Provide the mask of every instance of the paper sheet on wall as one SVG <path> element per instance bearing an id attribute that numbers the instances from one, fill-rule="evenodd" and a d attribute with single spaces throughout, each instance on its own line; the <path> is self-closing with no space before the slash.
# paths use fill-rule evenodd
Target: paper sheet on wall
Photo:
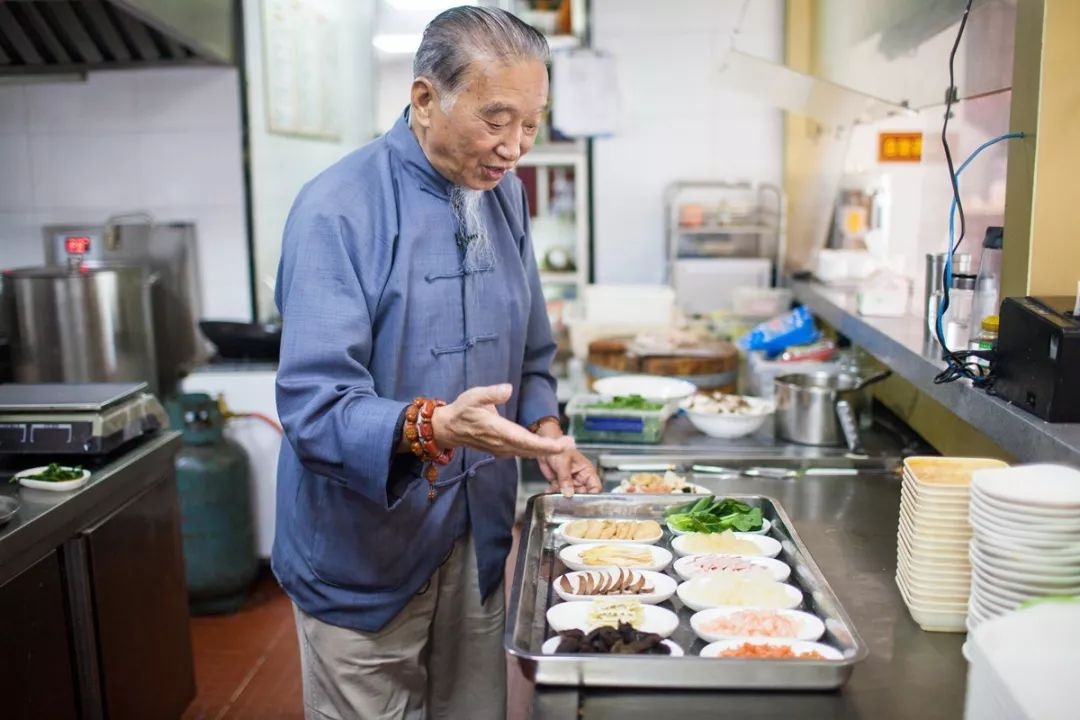
<path id="1" fill-rule="evenodd" d="M 588 49 L 581 49 L 572 51 L 555 53 L 552 60 L 552 123 L 558 131 L 569 137 L 583 137 L 613 134 L 617 129 L 620 107 L 617 84 L 615 59 L 610 54 Z"/>
<path id="2" fill-rule="evenodd" d="M 335 140 L 340 139 L 340 93 L 336 85 L 340 73 L 337 31 L 328 7 L 318 3 L 309 3 L 302 0 L 267 0 L 263 5 L 263 32 L 267 113 L 269 132 Z"/>

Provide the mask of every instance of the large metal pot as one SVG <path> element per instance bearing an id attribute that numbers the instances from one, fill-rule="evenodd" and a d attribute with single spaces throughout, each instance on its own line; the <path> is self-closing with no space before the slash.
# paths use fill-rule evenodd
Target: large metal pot
<path id="1" fill-rule="evenodd" d="M 83 268 L 45 267 L 13 270 L 5 272 L 4 289 L 8 310 L 13 316 L 13 337 L 14 375 L 17 382 L 54 382 L 69 383 L 147 381 L 156 393 L 156 364 L 150 293 L 152 276 L 140 267 L 123 266 Z"/>
<path id="2" fill-rule="evenodd" d="M 844 445 L 846 439 L 837 410 L 838 402 L 845 401 L 847 407 L 853 409 L 857 407 L 856 399 L 862 385 L 856 376 L 844 374 L 820 373 L 782 375 L 775 379 L 776 421 L 776 434 L 781 439 L 807 445 L 822 446 Z"/>

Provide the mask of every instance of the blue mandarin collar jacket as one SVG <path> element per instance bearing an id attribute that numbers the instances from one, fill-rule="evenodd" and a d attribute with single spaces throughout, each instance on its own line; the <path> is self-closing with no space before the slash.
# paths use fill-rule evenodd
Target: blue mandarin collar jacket
<path id="1" fill-rule="evenodd" d="M 529 233 L 527 204 L 521 181 L 509 173 L 495 189 L 483 193 L 482 211 L 496 254 L 489 267 L 465 270 L 449 199 L 451 184 L 430 165 L 404 115 L 387 134 L 342 159 L 303 187 L 286 222 L 275 299 L 284 322 L 276 401 L 286 436 L 279 459 L 273 570 L 291 599 L 305 612 L 331 624 L 372 632 L 386 625 L 425 584 L 459 537 L 471 528 L 475 540 L 481 592 L 485 597 L 498 587 L 510 544 L 517 485 L 516 462 L 468 449 L 457 451 L 451 464 L 441 470 L 432 503 L 418 462 L 410 455 L 394 454 L 399 417 L 415 395 L 451 400 L 470 387 L 510 382 L 515 392 L 499 413 L 523 425 L 557 412 L 555 382 L 548 370 L 555 351 Z"/>

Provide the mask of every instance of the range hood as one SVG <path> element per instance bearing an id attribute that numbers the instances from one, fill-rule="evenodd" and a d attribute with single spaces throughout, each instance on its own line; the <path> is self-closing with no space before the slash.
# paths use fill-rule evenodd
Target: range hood
<path id="1" fill-rule="evenodd" d="M 234 62 L 234 3 L 230 0 L 0 0 L 0 76 L 60 75 L 98 70 L 181 64 L 230 64 Z"/>

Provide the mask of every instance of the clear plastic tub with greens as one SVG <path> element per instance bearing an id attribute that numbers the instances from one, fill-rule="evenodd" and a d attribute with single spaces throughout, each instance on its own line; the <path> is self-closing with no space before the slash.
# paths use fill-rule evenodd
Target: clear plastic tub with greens
<path id="1" fill-rule="evenodd" d="M 609 399 L 599 395 L 579 395 L 572 398 L 565 409 L 570 421 L 570 433 L 578 442 L 653 443 L 660 442 L 666 422 L 675 410 L 675 403 L 650 402 L 638 396 L 617 396 Z"/>

